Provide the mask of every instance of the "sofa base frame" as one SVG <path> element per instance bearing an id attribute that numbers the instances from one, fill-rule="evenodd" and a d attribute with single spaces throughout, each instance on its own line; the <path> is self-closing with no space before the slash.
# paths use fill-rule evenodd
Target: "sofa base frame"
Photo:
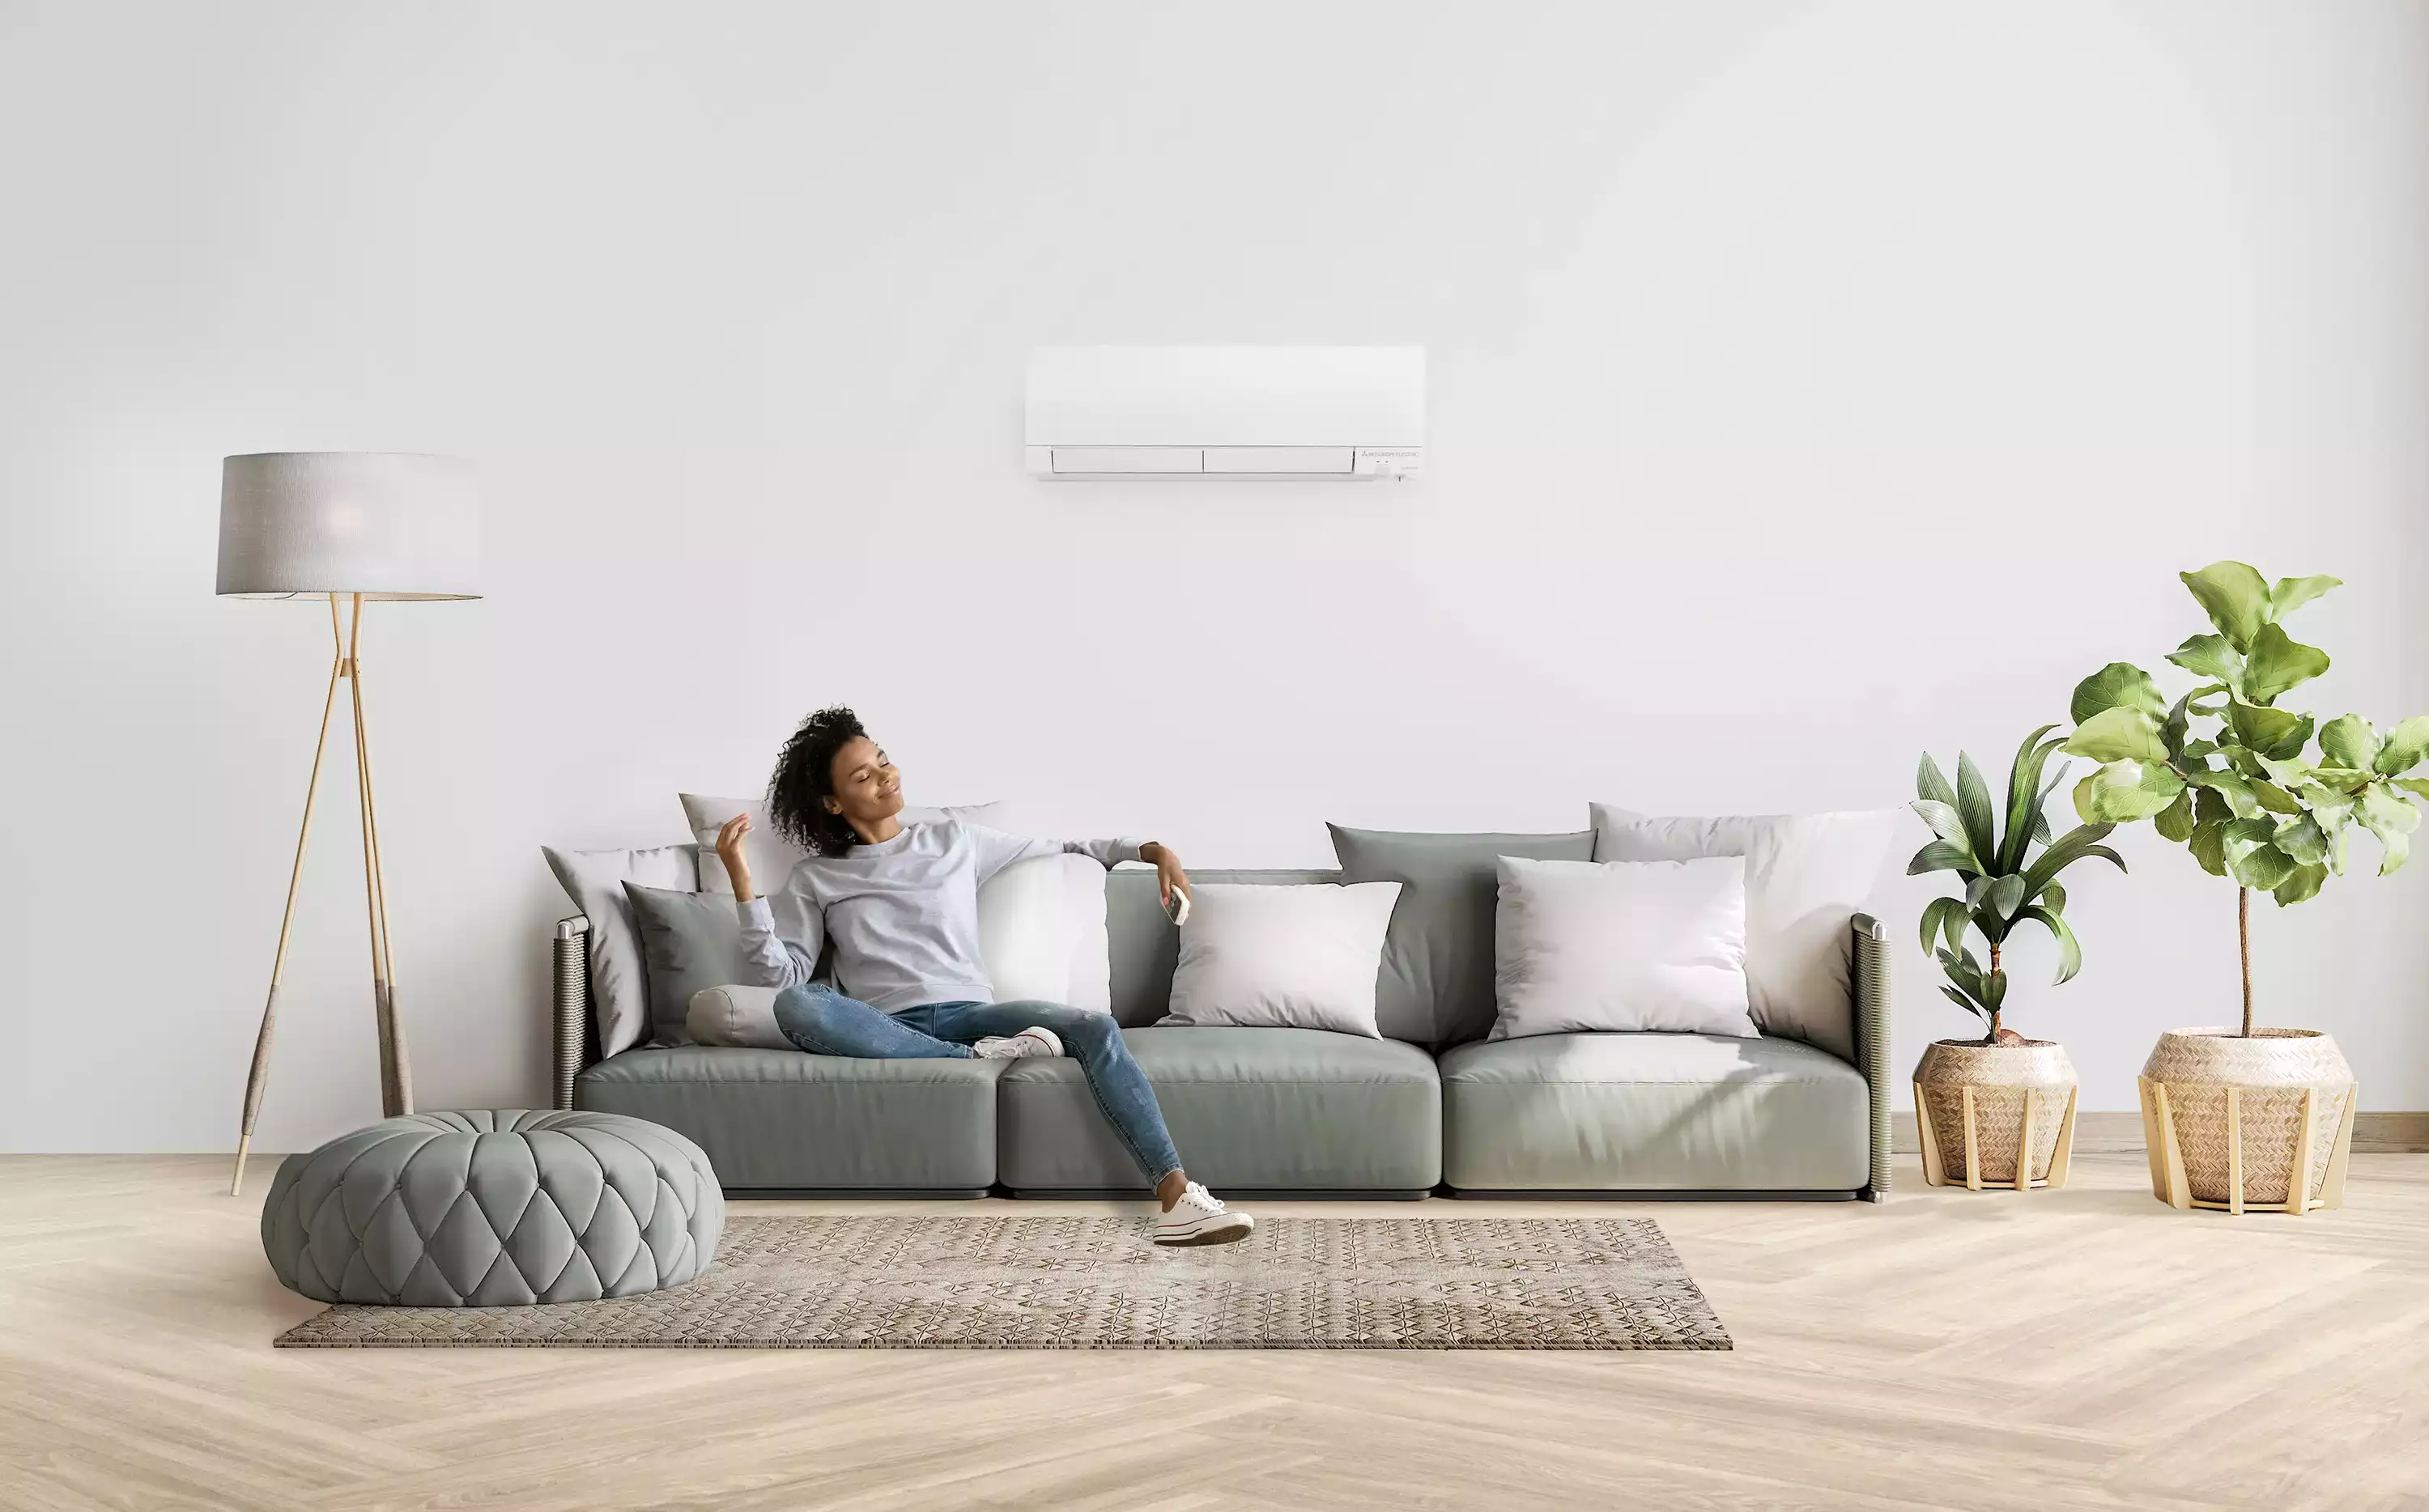
<path id="1" fill-rule="evenodd" d="M 1224 1185 L 1220 1194 L 1228 1198 L 1284 1201 L 1418 1201 L 1434 1195 L 1436 1189 L 1314 1189 Z M 1009 1197 L 1025 1200 L 1080 1200 L 1152 1201 L 1154 1196 L 1149 1189 L 1004 1189 Z"/>
<path id="2" fill-rule="evenodd" d="M 727 1188 L 722 1191 L 729 1201 L 857 1200 L 969 1200 L 989 1196 L 991 1189 L 821 1188 Z"/>
<path id="3" fill-rule="evenodd" d="M 1487 1201 L 1662 1202 L 1661 1201 L 1839 1202 L 1880 1199 L 1866 1189 L 1849 1190 L 1601 1189 L 1446 1189 L 1446 1194 L 1455 1199 Z"/>

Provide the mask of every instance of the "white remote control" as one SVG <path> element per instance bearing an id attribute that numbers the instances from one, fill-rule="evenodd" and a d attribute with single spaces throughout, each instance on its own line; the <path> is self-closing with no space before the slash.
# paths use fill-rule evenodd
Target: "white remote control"
<path id="1" fill-rule="evenodd" d="M 1165 912 L 1176 928 L 1185 925 L 1190 913 L 1190 902 L 1187 893 L 1176 888 L 1171 891 L 1170 900 L 1165 904 Z"/>

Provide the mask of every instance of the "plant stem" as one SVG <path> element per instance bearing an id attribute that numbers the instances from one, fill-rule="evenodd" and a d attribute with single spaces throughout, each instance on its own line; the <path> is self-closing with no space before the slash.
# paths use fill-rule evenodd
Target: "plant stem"
<path id="1" fill-rule="evenodd" d="M 1986 1037 L 1986 1044 L 1997 1044 L 2001 1027 L 2001 1012 L 1996 1007 L 1991 1010 L 1989 1033 Z M 2001 946 L 1995 942 L 1989 945 L 1990 970 L 1991 977 L 1994 980 L 2001 968 Z"/>
<path id="2" fill-rule="evenodd" d="M 2238 914 L 2242 997 L 2241 1037 L 2252 1038 L 2254 1031 L 2254 1015 L 2249 924 L 2249 888 L 2239 886 Z"/>

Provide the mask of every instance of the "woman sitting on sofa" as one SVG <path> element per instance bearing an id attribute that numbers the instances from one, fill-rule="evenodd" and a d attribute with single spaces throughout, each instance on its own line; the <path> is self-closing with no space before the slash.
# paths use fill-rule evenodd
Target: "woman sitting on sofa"
<path id="1" fill-rule="evenodd" d="M 1106 866 L 1133 859 L 1155 864 L 1165 902 L 1188 892 L 1187 877 L 1169 848 L 1122 840 L 1060 842 L 1031 840 L 954 820 L 903 826 L 901 776 L 850 709 L 818 710 L 802 722 L 780 755 L 770 787 L 768 817 L 781 832 L 812 853 L 779 887 L 794 918 L 821 918 L 843 992 L 813 980 L 817 947 L 778 934 L 768 898 L 755 893 L 742 844 L 752 824 L 746 813 L 723 826 L 716 845 L 737 898 L 745 959 L 760 985 L 783 988 L 774 1015 L 786 1039 L 810 1053 L 880 1059 L 1060 1056 L 1071 1045 L 1100 1108 L 1153 1187 L 1162 1208 L 1152 1238 L 1162 1245 L 1214 1244 L 1244 1239 L 1254 1225 L 1248 1214 L 1230 1210 L 1183 1171 L 1150 1088 L 1111 1016 L 1051 1003 L 995 1003 L 979 947 L 976 891 L 996 871 L 1020 861 L 1067 852 L 1087 854 Z"/>

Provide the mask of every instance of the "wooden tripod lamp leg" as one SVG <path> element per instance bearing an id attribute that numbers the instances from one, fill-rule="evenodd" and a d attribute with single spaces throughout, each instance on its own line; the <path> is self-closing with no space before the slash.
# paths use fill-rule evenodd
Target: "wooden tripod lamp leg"
<path id="1" fill-rule="evenodd" d="M 411 1076 L 402 1024 L 396 1012 L 391 950 L 385 903 L 385 884 L 364 705 L 360 647 L 362 595 L 355 594 L 347 661 L 349 665 L 373 976 L 375 1018 L 384 1117 L 394 1117 L 414 1110 Z"/>
<path id="2" fill-rule="evenodd" d="M 344 648 L 339 633 L 335 594 L 330 595 L 331 620 L 335 649 L 296 846 L 268 993 L 251 1064 L 242 1107 L 240 1142 L 231 1179 L 230 1196 L 240 1195 L 245 1167 L 265 1086 L 285 954 L 291 931 L 306 844 L 312 822 L 337 684 L 345 666 Z"/>

